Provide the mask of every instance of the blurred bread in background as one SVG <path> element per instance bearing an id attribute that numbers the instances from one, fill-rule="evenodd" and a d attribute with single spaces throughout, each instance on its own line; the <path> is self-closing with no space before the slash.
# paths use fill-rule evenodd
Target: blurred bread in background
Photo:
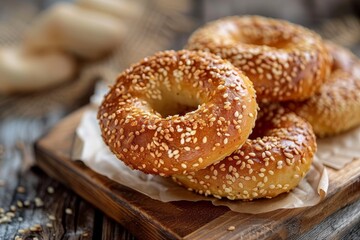
<path id="1" fill-rule="evenodd" d="M 79 0 L 72 3 L 63 2 L 54 4 L 37 16 L 30 24 L 24 34 L 22 42 L 15 47 L 3 47 L 0 51 L 0 94 L 22 93 L 43 90 L 72 78 L 82 65 L 76 61 L 89 62 L 102 59 L 112 53 L 120 47 L 129 29 L 129 25 L 143 14 L 144 8 L 141 1 L 119 0 Z"/>
<path id="2" fill-rule="evenodd" d="M 30 54 L 20 47 L 9 47 L 0 49 L 0 93 L 6 94 L 18 92 L 26 92 L 40 90 L 60 83 L 73 77 L 76 69 L 76 64 L 73 58 L 67 54 L 59 51 L 53 50 L 43 53 L 39 52 Z"/>
<path id="3" fill-rule="evenodd" d="M 27 49 L 33 51 L 48 49 L 59 49 L 67 51 L 85 59 L 96 59 L 103 56 L 108 53 L 121 43 L 126 31 L 125 25 L 119 19 L 104 13 L 80 7 L 76 5 L 65 3 L 59 3 L 47 11 L 37 18 L 26 34 L 24 40 L 24 44 Z"/>
<path id="4" fill-rule="evenodd" d="M 115 0 L 77 0 L 76 3 L 80 6 L 89 9 L 94 10 L 117 17 L 124 20 L 131 20 L 135 19 L 140 18 L 144 11 L 144 4 L 141 4 L 141 1 L 127 0 L 121 0 L 123 1 Z"/>

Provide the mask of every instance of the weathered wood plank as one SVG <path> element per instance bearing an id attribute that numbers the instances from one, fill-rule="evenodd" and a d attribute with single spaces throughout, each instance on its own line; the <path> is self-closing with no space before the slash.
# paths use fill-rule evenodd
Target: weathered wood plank
<path id="1" fill-rule="evenodd" d="M 360 239 L 360 200 L 350 205 L 341 209 L 332 215 L 326 218 L 323 222 L 312 229 L 299 238 L 299 240 L 316 239 L 340 239 L 338 238 L 347 239 Z M 358 237 L 355 238 L 356 233 Z"/>
<path id="2" fill-rule="evenodd" d="M 126 239 L 132 239 L 128 232 L 118 224 L 111 220 L 98 210 L 63 185 L 45 175 L 43 171 L 36 167 L 28 169 L 30 162 L 34 159 L 32 145 L 33 141 L 37 138 L 60 118 L 66 111 L 62 108 L 49 113 L 45 116 L 29 117 L 8 115 L 0 117 L 0 207 L 5 211 L 9 211 L 12 205 L 17 207 L 11 222 L 7 223 L 0 223 L 0 239 L 13 239 L 17 236 L 27 239 L 34 237 L 41 239 L 100 239 L 104 238 L 111 239 L 118 239 L 110 233 L 117 232 Z M 39 223 L 42 231 L 26 232 L 21 229 L 27 229 Z M 36 197 L 40 198 L 45 206 L 36 206 L 34 200 Z M 79 106 L 80 102 L 77 102 L 68 107 L 68 111 Z M 99 219 L 107 219 L 106 224 L 97 225 Z M 50 194 L 48 191 L 48 187 L 54 188 L 54 193 Z M 72 210 L 71 216 L 64 211 L 68 208 Z M 16 191 L 18 187 L 24 188 L 25 192 Z M 31 202 L 29 206 L 24 206 L 27 201 Z M 22 209 L 17 205 L 23 205 Z M 10 103 L 15 100 L 13 98 Z M 105 225 L 109 223 L 109 227 Z M 103 232 L 103 228 L 107 230 Z M 2 112 L 3 106 L 0 109 Z M 82 102 L 84 103 L 85 97 Z"/>
<path id="3" fill-rule="evenodd" d="M 102 231 L 102 240 L 135 240 L 135 237 L 127 231 L 124 231 L 124 230 L 119 224 L 115 222 L 111 219 L 105 216 L 104 216 L 103 220 Z"/>
<path id="4" fill-rule="evenodd" d="M 92 235 L 94 222 L 94 209 L 91 205 L 80 198 L 71 191 L 52 179 L 49 178 L 40 170 L 36 168 L 25 172 L 8 175 L 5 186 L 1 195 L 1 205 L 7 212 L 12 204 L 18 208 L 14 212 L 15 216 L 10 223 L 6 223 L 0 224 L 0 239 L 14 239 L 15 236 L 19 236 L 26 240 L 26 237 L 36 236 L 40 239 L 83 239 L 83 234 L 88 235 L 91 239 Z M 31 227 L 38 224 L 41 226 L 41 231 L 32 231 L 21 232 L 21 229 L 27 230 Z M 36 206 L 34 199 L 37 197 L 43 202 L 44 206 Z M 19 208 L 18 200 L 24 205 L 28 199 L 31 206 Z M 73 214 L 69 215 L 64 212 L 66 208 L 72 209 Z M 25 192 L 23 193 L 16 190 L 18 186 L 24 187 Z M 48 193 L 48 186 L 55 190 L 53 194 Z M 12 180 L 11 175 L 17 180 Z"/>

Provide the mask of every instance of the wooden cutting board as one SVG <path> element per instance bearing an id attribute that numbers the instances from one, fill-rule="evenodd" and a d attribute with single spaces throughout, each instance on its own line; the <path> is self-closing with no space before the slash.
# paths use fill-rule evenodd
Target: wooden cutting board
<path id="1" fill-rule="evenodd" d="M 38 141 L 35 146 L 38 164 L 47 174 L 68 186 L 81 196 L 127 228 L 136 236 L 141 239 L 261 239 L 270 238 L 274 239 L 295 237 L 303 235 L 336 211 L 360 198 L 360 160 L 354 161 L 341 170 L 337 171 L 328 168 L 330 183 L 328 194 L 325 200 L 316 206 L 307 208 L 286 210 L 280 210 L 264 214 L 255 215 L 235 213 L 224 207 L 215 207 L 209 201 L 191 202 L 184 201 L 165 203 L 152 199 L 136 191 L 121 185 L 91 170 L 79 161 L 73 161 L 75 139 L 75 130 L 85 109 L 81 109 L 67 117 Z M 359 219 L 354 219 L 347 227 L 358 223 Z M 234 226 L 236 230 L 228 231 L 229 226 Z"/>

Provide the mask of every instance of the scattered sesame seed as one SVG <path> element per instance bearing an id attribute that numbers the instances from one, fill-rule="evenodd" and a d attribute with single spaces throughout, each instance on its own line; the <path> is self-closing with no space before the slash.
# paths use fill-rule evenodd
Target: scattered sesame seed
<path id="1" fill-rule="evenodd" d="M 29 200 L 25 200 L 23 204 L 25 207 L 29 207 L 30 205 L 30 201 Z"/>
<path id="2" fill-rule="evenodd" d="M 55 191 L 53 187 L 49 186 L 47 189 L 47 191 L 49 194 L 53 194 Z"/>
<path id="3" fill-rule="evenodd" d="M 73 209 L 67 208 L 66 207 L 65 212 L 66 214 L 71 215 L 73 213 L 72 210 Z"/>
<path id="4" fill-rule="evenodd" d="M 20 229 L 19 228 L 18 233 L 23 234 L 29 231 L 26 229 Z"/>
<path id="5" fill-rule="evenodd" d="M 235 230 L 235 226 L 229 226 L 227 230 L 230 231 L 234 231 Z"/>
<path id="6" fill-rule="evenodd" d="M 23 186 L 19 186 L 18 188 L 17 186 L 17 192 L 20 193 L 25 193 L 26 191 L 26 190 Z"/>
<path id="7" fill-rule="evenodd" d="M 42 231 L 41 225 L 37 224 L 34 225 L 29 228 L 29 230 L 32 232 L 37 232 Z"/>
<path id="8" fill-rule="evenodd" d="M 24 207 L 23 206 L 23 205 L 22 201 L 18 200 L 17 202 L 17 206 L 20 208 Z"/>
<path id="9" fill-rule="evenodd" d="M 44 206 L 44 202 L 42 201 L 43 200 L 38 197 L 37 196 L 34 200 L 35 204 L 36 207 L 40 207 Z"/>

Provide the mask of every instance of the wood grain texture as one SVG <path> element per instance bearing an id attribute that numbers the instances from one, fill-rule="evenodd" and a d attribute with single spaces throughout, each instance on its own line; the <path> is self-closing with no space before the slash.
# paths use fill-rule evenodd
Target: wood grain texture
<path id="1" fill-rule="evenodd" d="M 71 161 L 72 146 L 75 136 L 74 132 L 84 109 L 71 115 L 45 136 L 36 145 L 36 151 L 39 157 L 38 165 L 51 176 L 61 181 L 90 202 L 95 205 L 111 217 L 119 222 L 140 238 L 155 239 L 178 239 L 182 238 L 189 239 L 281 239 L 305 236 L 311 238 L 320 234 L 313 230 L 316 225 L 323 226 L 321 231 L 324 237 L 328 231 L 325 227 L 333 217 L 328 218 L 329 216 L 360 198 L 360 161 L 355 161 L 339 171 L 329 169 L 330 186 L 327 198 L 321 203 L 316 206 L 302 209 L 280 210 L 269 213 L 256 215 L 235 213 L 224 207 L 216 207 L 207 202 L 188 202 L 182 201 L 178 202 L 164 203 L 151 199 L 133 190 L 116 183 L 94 172 L 78 161 Z M 351 215 L 353 210 L 357 208 L 356 204 L 351 208 L 338 214 L 351 223 L 333 222 L 340 229 L 338 233 L 328 234 L 329 237 L 343 235 L 359 222 L 360 214 Z M 235 226 L 235 231 L 228 231 L 228 226 Z"/>
<path id="2" fill-rule="evenodd" d="M 0 104 L 0 183 L 0 206 L 7 212 L 12 205 L 17 206 L 13 220 L 9 223 L 0 223 L 0 240 L 11 240 L 17 236 L 30 240 L 35 237 L 46 240 L 71 239 L 75 240 L 84 239 L 134 239 L 127 230 L 106 216 L 99 210 L 58 182 L 50 178 L 38 167 L 28 168 L 34 159 L 33 150 L 33 142 L 59 120 L 63 115 L 88 102 L 90 91 L 83 94 L 81 100 L 74 102 L 69 102 L 69 106 L 61 105 L 49 106 L 50 111 L 45 114 L 17 114 L 6 108 L 7 104 L 14 104 L 13 100 L 9 99 L 6 104 Z M 22 229 L 26 229 L 38 223 L 43 231 L 35 232 L 18 233 Z M 38 207 L 34 204 L 35 196 L 43 200 L 44 206 Z M 23 204 L 28 199 L 31 206 L 19 208 L 16 203 L 20 200 Z M 65 214 L 66 207 L 72 209 L 73 215 Z M 51 187 L 56 191 L 52 194 L 48 194 L 47 187 Z M 23 187 L 26 192 L 18 192 L 17 187 Z M 33 108 L 29 104 L 28 112 Z M 55 220 L 49 219 L 50 214 Z"/>
<path id="3" fill-rule="evenodd" d="M 313 238 L 316 239 L 360 239 L 360 201 L 357 201 L 347 207 L 341 209 L 329 217 L 324 220 L 322 224 L 317 227 L 315 227 L 300 237 L 299 240 L 305 240 Z"/>

